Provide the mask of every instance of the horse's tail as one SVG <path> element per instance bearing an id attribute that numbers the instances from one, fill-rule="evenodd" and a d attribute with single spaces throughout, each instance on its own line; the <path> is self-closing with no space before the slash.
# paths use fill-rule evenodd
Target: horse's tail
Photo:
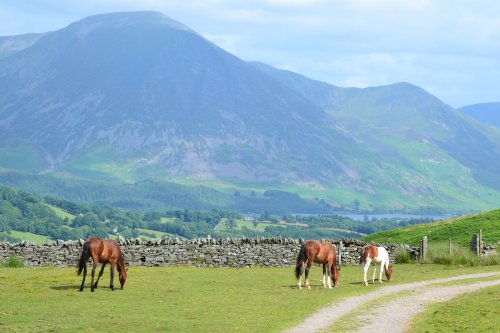
<path id="1" fill-rule="evenodd" d="M 78 270 L 77 274 L 80 275 L 83 270 L 88 259 L 90 255 L 90 243 L 86 242 L 85 242 L 83 246 L 81 255 L 79 261 L 78 266 Z"/>
<path id="2" fill-rule="evenodd" d="M 304 243 L 301 248 L 298 255 L 296 263 L 295 271 L 295 275 L 297 279 L 302 275 L 302 263 L 305 259 L 306 253 L 306 246 Z"/>

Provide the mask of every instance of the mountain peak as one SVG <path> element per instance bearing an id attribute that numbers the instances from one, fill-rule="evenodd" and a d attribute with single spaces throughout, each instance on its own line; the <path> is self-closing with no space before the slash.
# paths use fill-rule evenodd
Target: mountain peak
<path id="1" fill-rule="evenodd" d="M 193 31 L 181 23 L 170 18 L 162 13 L 153 11 L 136 11 L 132 12 L 117 12 L 104 14 L 100 14 L 87 17 L 79 21 L 73 23 L 67 28 L 76 29 L 79 34 L 85 35 L 98 28 L 122 29 L 123 28 L 137 27 L 141 28 L 148 27 L 166 28 L 176 30 Z"/>

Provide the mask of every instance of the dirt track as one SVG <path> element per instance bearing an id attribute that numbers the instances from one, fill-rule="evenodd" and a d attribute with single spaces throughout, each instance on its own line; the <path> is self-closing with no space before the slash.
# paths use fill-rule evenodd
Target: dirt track
<path id="1" fill-rule="evenodd" d="M 435 284 L 468 279 L 488 277 L 498 275 L 500 276 L 500 272 L 491 272 L 493 273 L 472 274 L 399 285 L 382 287 L 375 291 L 362 295 L 341 300 L 315 313 L 302 323 L 286 331 L 287 333 L 316 332 L 326 329 L 342 316 L 357 311 L 358 307 L 377 298 L 405 291 L 414 291 L 409 295 L 397 297 L 392 301 L 387 302 L 373 311 L 358 314 L 354 320 L 361 325 L 356 332 L 404 332 L 407 328 L 409 323 L 414 315 L 424 310 L 426 304 L 432 302 L 447 301 L 461 294 L 478 290 L 484 287 L 496 285 L 500 285 L 500 279 L 464 285 L 448 286 L 431 286 Z M 377 321 L 383 314 L 391 313 L 391 321 Z"/>

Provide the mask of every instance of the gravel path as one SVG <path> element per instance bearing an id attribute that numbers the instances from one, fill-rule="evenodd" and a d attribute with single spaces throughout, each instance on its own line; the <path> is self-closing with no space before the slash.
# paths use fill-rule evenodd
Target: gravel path
<path id="1" fill-rule="evenodd" d="M 468 285 L 463 285 L 444 287 L 433 287 L 430 285 L 441 283 L 461 280 L 466 279 L 481 278 L 500 275 L 500 271 L 490 273 L 472 274 L 440 279 L 383 287 L 369 293 L 344 299 L 334 303 L 320 310 L 298 325 L 286 331 L 288 333 L 311 332 L 316 332 L 327 328 L 336 320 L 342 316 L 354 311 L 360 306 L 377 298 L 380 297 L 404 291 L 415 291 L 411 296 L 399 297 L 392 301 L 384 304 L 375 311 L 361 314 L 355 319 L 359 323 L 367 323 L 357 332 L 404 332 L 412 317 L 419 312 L 423 311 L 426 303 L 438 301 L 446 301 L 463 293 L 474 291 L 487 286 L 500 285 L 500 279 L 492 281 L 480 282 Z M 393 314 L 389 323 L 379 322 L 376 319 L 381 317 L 380 313 L 389 313 Z"/>

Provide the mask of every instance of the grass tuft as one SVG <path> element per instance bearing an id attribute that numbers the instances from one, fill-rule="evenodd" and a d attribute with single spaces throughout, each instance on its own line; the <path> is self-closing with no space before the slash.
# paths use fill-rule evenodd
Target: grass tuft
<path id="1" fill-rule="evenodd" d="M 448 244 L 442 243 L 435 243 L 430 245 L 429 246 L 428 255 L 425 263 L 437 264 L 451 266 L 487 266 L 500 264 L 500 254 L 493 254 L 479 258 L 468 248 L 464 246 L 453 246 L 450 254 Z"/>
<path id="2" fill-rule="evenodd" d="M 0 267 L 19 268 L 24 267 L 24 261 L 21 259 L 15 256 L 10 256 L 7 260 L 3 261 L 0 261 Z"/>

